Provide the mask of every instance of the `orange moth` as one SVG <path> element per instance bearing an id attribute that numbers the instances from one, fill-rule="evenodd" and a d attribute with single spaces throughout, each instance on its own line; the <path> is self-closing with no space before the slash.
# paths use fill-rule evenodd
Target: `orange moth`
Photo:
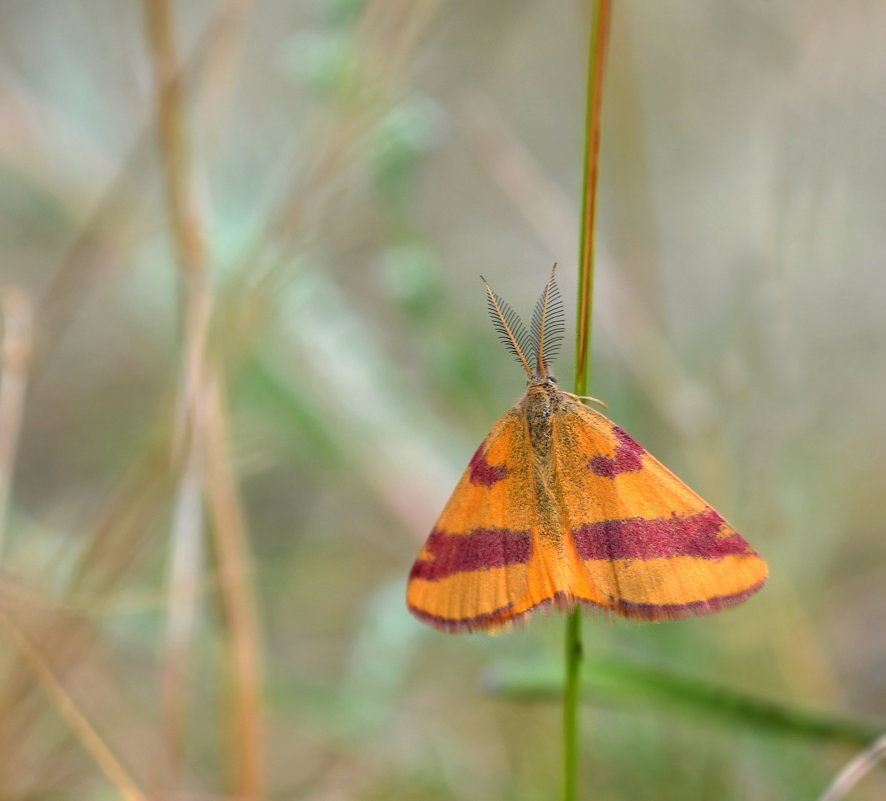
<path id="1" fill-rule="evenodd" d="M 445 632 L 491 631 L 525 619 L 536 609 L 552 606 L 569 610 L 579 603 L 632 618 L 657 621 L 711 613 L 743 601 L 762 587 L 767 577 L 767 564 L 721 516 L 610 420 L 582 403 L 578 397 L 559 389 L 549 367 L 563 339 L 564 314 L 553 271 L 534 311 L 529 331 L 511 308 L 486 284 L 490 313 L 501 340 L 527 371 L 527 391 L 499 421 L 475 453 L 411 570 L 407 593 L 407 606 L 416 617 Z"/>

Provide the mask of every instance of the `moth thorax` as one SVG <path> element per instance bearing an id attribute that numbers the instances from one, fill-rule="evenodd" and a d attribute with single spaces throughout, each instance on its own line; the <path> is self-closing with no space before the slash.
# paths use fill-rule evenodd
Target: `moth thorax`
<path id="1" fill-rule="evenodd" d="M 532 381 L 528 388 L 525 403 L 525 409 L 530 439 L 536 455 L 543 458 L 547 457 L 550 449 L 551 439 L 551 419 L 555 410 L 557 391 L 555 386 L 546 381 L 542 382 Z"/>

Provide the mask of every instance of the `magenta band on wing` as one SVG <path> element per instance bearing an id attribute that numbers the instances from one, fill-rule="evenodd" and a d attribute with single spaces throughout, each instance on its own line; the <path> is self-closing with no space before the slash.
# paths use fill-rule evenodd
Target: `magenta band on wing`
<path id="1" fill-rule="evenodd" d="M 560 594 L 544 601 L 514 617 L 508 617 L 511 604 L 489 613 L 470 618 L 452 619 L 433 615 L 413 606 L 409 607 L 410 611 L 419 618 L 439 629 L 451 633 L 462 633 L 486 629 L 506 624 L 519 625 L 536 612 L 553 607 L 570 612 L 576 605 L 606 613 L 616 613 L 625 617 L 650 621 L 675 620 L 714 613 L 742 603 L 762 588 L 767 583 L 764 579 L 746 591 L 729 596 L 719 596 L 707 600 L 678 605 L 660 605 L 644 603 L 634 603 L 611 598 L 609 605 L 580 598 L 570 598 Z"/>
<path id="2" fill-rule="evenodd" d="M 408 610 L 420 619 L 442 631 L 450 633 L 463 633 L 475 631 L 481 631 L 502 624 L 511 605 L 503 607 L 493 612 L 469 618 L 457 619 L 446 618 L 432 614 L 410 605 Z"/>
<path id="3" fill-rule="evenodd" d="M 506 465 L 490 465 L 487 461 L 484 453 L 485 441 L 484 441 L 472 458 L 469 464 L 470 476 L 471 483 L 476 485 L 491 486 L 507 478 L 510 472 Z"/>
<path id="4" fill-rule="evenodd" d="M 597 475 L 612 478 L 621 473 L 634 472 L 642 469 L 642 461 L 645 450 L 620 428 L 615 427 L 613 433 L 618 441 L 615 454 L 613 458 L 598 455 L 588 460 L 588 468 Z"/>
<path id="5" fill-rule="evenodd" d="M 430 580 L 437 580 L 457 573 L 483 570 L 517 564 L 525 564 L 530 560 L 532 553 L 531 537 L 529 531 L 512 531 L 508 529 L 479 529 L 467 535 L 453 535 L 434 529 L 428 539 L 427 548 L 434 558 L 430 560 L 418 559 L 413 567 L 409 577 Z"/>
<path id="6" fill-rule="evenodd" d="M 437 628 L 448 633 L 462 633 L 488 629 L 508 625 L 519 626 L 537 611 L 545 611 L 550 608 L 556 608 L 563 612 L 572 611 L 579 601 L 559 591 L 553 597 L 546 599 L 516 615 L 512 615 L 513 604 L 502 606 L 492 612 L 465 618 L 447 618 L 435 615 L 411 605 L 407 607 L 417 617 Z"/>
<path id="7" fill-rule="evenodd" d="M 717 537 L 724 521 L 713 509 L 708 508 L 699 514 L 689 517 L 672 516 L 654 519 L 635 518 L 607 521 L 584 526 L 574 531 L 573 536 L 579 555 L 586 560 L 638 559 L 643 560 L 684 556 L 717 560 L 729 555 L 755 553 L 737 532 L 725 537 Z"/>
<path id="8" fill-rule="evenodd" d="M 685 604 L 661 605 L 642 603 L 633 603 L 621 600 L 614 601 L 616 611 L 626 617 L 652 621 L 667 619 L 681 619 L 692 616 L 711 614 L 741 603 L 760 590 L 766 582 L 765 578 L 749 589 L 735 595 L 714 597 L 706 600 L 693 602 Z"/>

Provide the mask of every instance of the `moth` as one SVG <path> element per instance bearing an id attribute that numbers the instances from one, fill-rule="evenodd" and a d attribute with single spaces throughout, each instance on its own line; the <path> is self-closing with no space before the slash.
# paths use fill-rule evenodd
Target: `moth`
<path id="1" fill-rule="evenodd" d="M 768 567 L 754 549 L 710 506 L 610 420 L 559 387 L 550 367 L 563 339 L 565 317 L 553 270 L 527 328 L 506 302 L 485 283 L 490 314 L 501 340 L 528 373 L 527 391 L 497 423 L 475 453 L 412 568 L 407 587 L 407 607 L 419 619 L 445 632 L 491 631 L 522 621 L 534 611 L 548 607 L 571 611 L 577 604 L 647 621 L 659 621 L 712 613 L 744 601 L 766 583 Z"/>

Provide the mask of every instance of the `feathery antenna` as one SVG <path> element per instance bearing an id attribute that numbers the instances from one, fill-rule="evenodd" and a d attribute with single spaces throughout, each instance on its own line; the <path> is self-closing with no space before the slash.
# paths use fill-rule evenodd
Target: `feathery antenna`
<path id="1" fill-rule="evenodd" d="M 549 368 L 555 357 L 564 338 L 565 320 L 563 304 L 555 279 L 555 264 L 545 288 L 534 309 L 529 332 L 520 318 L 504 300 L 492 290 L 485 278 L 481 276 L 487 291 L 489 313 L 501 341 L 523 366 L 530 378 L 550 375 Z M 536 370 L 534 374 L 530 362 L 535 362 Z"/>
<path id="2" fill-rule="evenodd" d="M 532 378 L 532 370 L 525 354 L 534 355 L 528 333 L 523 323 L 519 317 L 505 301 L 492 290 L 485 278 L 481 276 L 487 291 L 487 298 L 489 311 L 492 322 L 498 333 L 500 340 L 525 368 L 530 378 Z"/>
<path id="3" fill-rule="evenodd" d="M 564 338 L 565 326 L 564 305 L 555 279 L 556 263 L 555 263 L 546 286 L 534 309 L 531 324 L 531 341 L 536 347 L 536 375 L 549 375 L 549 366 L 555 359 Z"/>

